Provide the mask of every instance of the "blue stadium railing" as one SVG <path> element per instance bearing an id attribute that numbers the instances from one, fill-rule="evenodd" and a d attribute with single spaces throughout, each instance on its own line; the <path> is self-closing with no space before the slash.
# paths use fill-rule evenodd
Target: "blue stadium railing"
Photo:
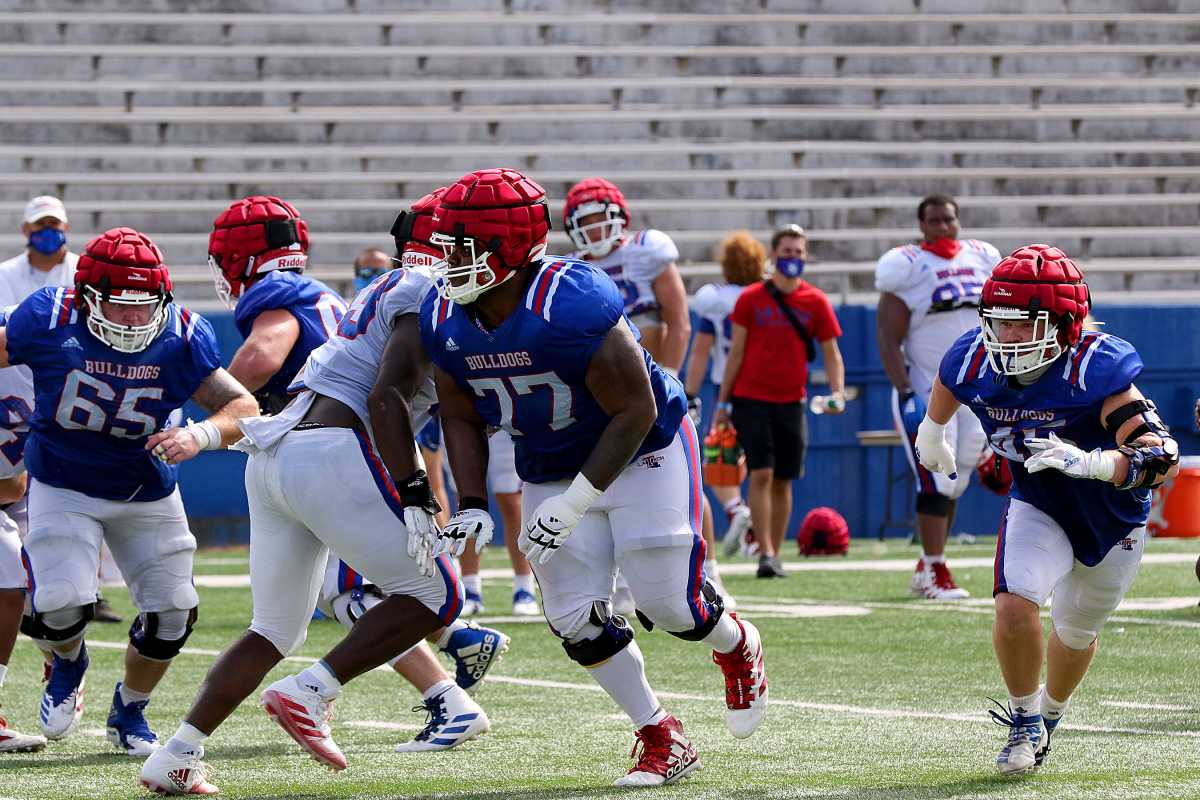
<path id="1" fill-rule="evenodd" d="M 891 428 L 889 387 L 879 362 L 875 341 L 874 308 L 844 305 L 836 310 L 844 332 L 840 344 L 847 370 L 847 385 L 860 387 L 861 395 L 841 417 L 811 417 L 807 478 L 799 483 L 789 530 L 792 536 L 806 510 L 821 504 L 837 508 L 846 518 L 854 537 L 875 536 L 885 516 L 884 497 L 886 449 L 860 447 L 855 435 L 858 430 Z M 1200 310 L 1185 306 L 1101 306 L 1094 310 L 1107 331 L 1133 342 L 1147 366 L 1137 385 L 1155 402 L 1176 435 L 1185 454 L 1200 454 L 1200 441 L 1193 418 L 1192 406 L 1200 390 Z M 182 467 L 182 492 L 194 529 L 204 544 L 231 544 L 248 542 L 247 506 L 241 467 L 245 456 L 230 452 L 207 452 Z M 959 504 L 954 530 L 979 534 L 994 534 L 1004 501 L 974 483 Z M 240 341 L 230 313 L 206 314 L 213 324 L 227 362 Z M 905 518 L 912 498 L 897 491 L 891 517 Z M 907 468 L 901 453 L 894 454 L 894 473 Z M 712 387 L 705 384 L 706 417 L 712 406 Z M 718 536 L 724 527 L 723 515 L 717 514 Z M 905 535 L 901 528 L 889 528 L 889 535 Z"/>

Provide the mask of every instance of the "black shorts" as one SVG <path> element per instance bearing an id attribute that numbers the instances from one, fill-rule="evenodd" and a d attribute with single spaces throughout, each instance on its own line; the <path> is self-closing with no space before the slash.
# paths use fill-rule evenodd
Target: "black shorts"
<path id="1" fill-rule="evenodd" d="M 777 403 L 735 397 L 731 399 L 732 409 L 732 421 L 746 455 L 748 470 L 771 468 L 776 479 L 791 480 L 803 477 L 807 444 L 807 424 L 803 402 Z"/>

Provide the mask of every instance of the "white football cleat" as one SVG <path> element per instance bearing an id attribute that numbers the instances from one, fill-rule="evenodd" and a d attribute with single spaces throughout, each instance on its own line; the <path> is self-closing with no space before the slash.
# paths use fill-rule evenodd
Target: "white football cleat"
<path id="1" fill-rule="evenodd" d="M 1042 759 L 1037 758 L 1040 744 L 1046 733 L 1041 714 L 1026 714 L 1014 713 L 1011 708 L 995 703 L 1002 711 L 988 710 L 994 722 L 1009 728 L 1008 740 L 997 756 L 996 765 L 1000 775 L 1007 777 L 1013 777 L 1037 771 Z"/>
<path id="2" fill-rule="evenodd" d="M 490 722 L 485 712 L 461 687 L 454 685 L 441 693 L 424 701 L 422 705 L 413 707 L 414 712 L 427 712 L 428 718 L 425 728 L 410 741 L 396 745 L 395 752 L 424 752 L 450 749 L 490 731 Z"/>
<path id="3" fill-rule="evenodd" d="M 461 617 L 470 617 L 479 615 L 485 612 L 482 596 L 466 589 L 465 594 L 463 607 L 460 613 Z"/>
<path id="4" fill-rule="evenodd" d="M 669 713 L 662 721 L 655 725 L 647 725 L 635 732 L 635 743 L 630 755 L 638 760 L 628 773 L 615 781 L 614 786 L 631 788 L 664 785 L 685 778 L 701 766 L 696 750 L 685 734 L 681 722 Z"/>
<path id="5" fill-rule="evenodd" d="M 752 517 L 750 509 L 745 503 L 740 503 L 727 511 L 728 526 L 722 541 L 722 552 L 726 557 L 730 557 L 737 553 L 745 535 L 752 526 Z"/>
<path id="6" fill-rule="evenodd" d="M 922 557 L 917 563 L 913 574 L 910 581 L 910 593 L 914 596 L 920 598 L 925 598 L 926 588 L 932 581 L 932 575 Z"/>
<path id="7" fill-rule="evenodd" d="M 759 633 L 754 625 L 731 614 L 743 632 L 742 639 L 738 646 L 729 653 L 713 652 L 713 660 L 723 671 L 726 688 L 726 707 L 725 719 L 729 733 L 738 738 L 745 738 L 753 734 L 763 721 L 768 706 L 768 688 L 763 647 Z"/>
<path id="8" fill-rule="evenodd" d="M 207 767 L 202 761 L 203 747 L 180 756 L 163 747 L 153 752 L 144 763 L 139 778 L 141 785 L 155 793 L 163 795 L 214 795 L 219 792 L 219 788 L 207 781 Z"/>
<path id="9" fill-rule="evenodd" d="M 261 695 L 261 704 L 269 716 L 315 760 L 337 771 L 347 767 L 346 758 L 332 738 L 329 723 L 332 717 L 332 698 L 326 702 L 315 690 L 301 684 L 293 674 L 271 684 Z"/>
<path id="10" fill-rule="evenodd" d="M 47 683 L 40 702 L 39 713 L 40 728 L 48 740 L 64 739 L 78 726 L 84 710 L 84 699 L 86 684 L 85 674 L 90 662 L 85 644 L 75 661 L 68 661 L 53 653 L 52 661 L 47 670 Z"/>
<path id="11" fill-rule="evenodd" d="M 45 748 L 47 740 L 44 736 L 23 734 L 8 727 L 7 722 L 4 717 L 0 715 L 0 753 L 19 753 L 36 752 Z"/>
<path id="12" fill-rule="evenodd" d="M 536 597 L 530 592 L 523 590 L 516 590 L 513 595 L 512 614 L 515 616 L 529 616 L 533 617 L 540 616 L 541 612 Z"/>

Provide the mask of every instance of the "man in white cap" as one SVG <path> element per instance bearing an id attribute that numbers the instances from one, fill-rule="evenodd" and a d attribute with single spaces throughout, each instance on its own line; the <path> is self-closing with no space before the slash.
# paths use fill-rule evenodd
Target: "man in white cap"
<path id="1" fill-rule="evenodd" d="M 56 197 L 44 195 L 32 198 L 26 206 L 20 231 L 28 239 L 25 252 L 0 264 L 0 307 L 18 303 L 38 289 L 47 286 L 72 286 L 78 256 L 67 249 L 68 216 L 62 201 Z"/>

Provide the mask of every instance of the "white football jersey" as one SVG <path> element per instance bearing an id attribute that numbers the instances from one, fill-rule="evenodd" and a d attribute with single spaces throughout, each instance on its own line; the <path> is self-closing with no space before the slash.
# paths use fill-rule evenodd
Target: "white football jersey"
<path id="1" fill-rule="evenodd" d="M 653 287 L 653 281 L 671 264 L 678 260 L 679 254 L 676 245 L 668 235 L 658 230 L 649 229 L 634 233 L 627 233 L 622 239 L 621 245 L 603 258 L 588 262 L 605 271 L 616 284 L 623 296 L 625 313 L 631 317 L 646 314 L 658 315 L 659 306 Z M 571 257 L 584 258 L 583 252 L 575 252 Z"/>
<path id="2" fill-rule="evenodd" d="M 731 343 L 731 324 L 730 315 L 739 296 L 746 287 L 727 283 L 712 283 L 702 286 L 691 300 L 691 307 L 700 320 L 696 332 L 714 335 L 714 345 L 710 352 L 709 373 L 711 382 L 719 386 L 722 381 L 726 362 Z"/>
<path id="3" fill-rule="evenodd" d="M 338 334 L 310 353 L 306 363 L 288 391 L 298 391 L 306 388 L 340 401 L 356 412 L 366 429 L 371 430 L 367 401 L 368 396 L 375 383 L 381 360 L 396 318 L 404 314 L 419 313 L 422 300 L 433 285 L 428 271 L 421 269 L 396 269 L 379 276 L 356 296 L 339 325 Z M 437 403 L 432 369 L 410 405 L 413 431 L 420 431 L 429 420 L 431 407 Z"/>
<path id="4" fill-rule="evenodd" d="M 983 285 L 1001 258 L 997 249 L 988 243 L 977 240 L 962 240 L 962 248 L 953 259 L 947 260 L 914 244 L 894 248 L 883 255 L 876 267 L 875 286 L 878 291 L 894 293 L 905 302 L 911 313 L 909 327 L 903 346 L 914 389 L 928 395 L 944 353 L 959 336 L 979 324 L 978 307 Z"/>

